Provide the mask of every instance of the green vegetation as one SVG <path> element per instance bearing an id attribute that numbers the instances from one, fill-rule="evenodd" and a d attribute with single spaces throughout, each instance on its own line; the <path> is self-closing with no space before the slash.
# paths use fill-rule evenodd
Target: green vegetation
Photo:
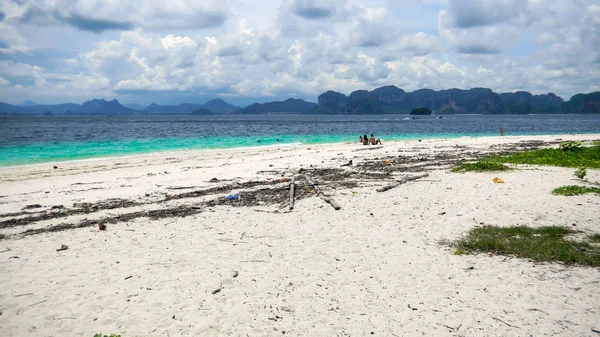
<path id="1" fill-rule="evenodd" d="M 596 145 L 588 147 L 582 147 L 580 142 L 564 142 L 559 149 L 543 149 L 524 152 L 502 157 L 498 156 L 490 158 L 491 161 L 502 163 L 542 165 L 579 168 L 577 167 L 600 168 L 600 146 Z"/>
<path id="2" fill-rule="evenodd" d="M 479 172 L 502 171 L 512 170 L 504 164 L 489 160 L 484 160 L 472 163 L 464 163 L 460 166 L 453 169 L 452 172 L 466 172 L 470 171 Z"/>
<path id="3" fill-rule="evenodd" d="M 557 195 L 568 196 L 572 196 L 581 195 L 589 193 L 595 193 L 600 194 L 600 188 L 596 187 L 589 187 L 583 186 L 572 185 L 568 186 L 562 186 L 557 188 L 552 191 L 552 194 Z"/>
<path id="4" fill-rule="evenodd" d="M 563 142 L 558 149 L 543 149 L 523 152 L 505 156 L 494 156 L 472 163 L 466 163 L 452 170 L 453 172 L 474 171 L 496 171 L 509 169 L 508 167 L 502 168 L 501 164 L 519 164 L 542 165 L 579 168 L 576 173 L 577 177 L 581 176 L 585 177 L 587 168 L 600 168 L 600 143 L 596 142 L 591 146 L 584 146 L 579 142 Z"/>
<path id="5" fill-rule="evenodd" d="M 576 151 L 581 150 L 581 147 L 582 143 L 578 141 L 565 141 L 567 142 L 562 142 L 559 147 L 560 147 L 561 150 L 566 151 Z"/>
<path id="6" fill-rule="evenodd" d="M 585 176 L 587 175 L 587 171 L 585 167 L 581 167 L 575 171 L 575 176 L 580 179 L 583 180 L 584 180 Z"/>
<path id="7" fill-rule="evenodd" d="M 114 334 L 106 335 L 98 334 L 98 333 L 93 336 L 95 337 L 121 337 L 121 335 Z"/>
<path id="8" fill-rule="evenodd" d="M 432 111 L 430 109 L 423 107 L 419 108 L 417 108 L 413 109 L 410 113 L 410 115 L 431 115 L 432 113 Z"/>
<path id="9" fill-rule="evenodd" d="M 512 255 L 522 258 L 530 259 L 537 262 L 560 262 L 566 264 L 576 264 L 590 266 L 600 266 L 600 246 L 593 244 L 600 239 L 600 234 L 589 235 L 586 241 L 574 241 L 565 237 L 570 234 L 579 233 L 566 227 L 554 226 L 535 228 L 521 226 L 507 227 L 485 226 L 471 229 L 464 238 L 451 243 L 456 249 L 454 255 L 461 255 L 465 253 L 493 253 L 501 255 Z"/>

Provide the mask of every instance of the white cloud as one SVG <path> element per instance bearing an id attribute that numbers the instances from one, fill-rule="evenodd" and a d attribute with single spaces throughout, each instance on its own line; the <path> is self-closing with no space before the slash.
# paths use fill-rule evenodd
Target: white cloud
<path id="1" fill-rule="evenodd" d="M 93 97 L 129 95 L 129 102 L 138 93 L 149 92 L 167 98 L 174 93 L 225 95 L 233 99 L 244 96 L 272 98 L 301 97 L 316 100 L 317 95 L 327 90 L 349 91 L 393 84 L 410 91 L 421 88 L 444 89 L 451 88 L 490 87 L 495 91 L 528 90 L 538 93 L 553 91 L 567 98 L 574 93 L 594 90 L 600 75 L 600 7 L 595 0 L 564 1 L 558 0 L 483 0 L 472 2 L 449 0 L 411 0 L 402 3 L 385 0 L 269 0 L 251 3 L 240 0 L 212 1 L 187 1 L 181 0 L 150 2 L 138 0 L 32 0 L 0 3 L 0 11 L 6 14 L 0 25 L 0 52 L 28 61 L 0 61 L 0 75 L 13 86 L 20 85 L 41 96 Z M 3 90 L 0 99 L 12 98 L 10 90 Z M 68 46 L 60 47 L 65 35 L 70 37 Z M 42 34 L 37 25 L 47 25 Z"/>

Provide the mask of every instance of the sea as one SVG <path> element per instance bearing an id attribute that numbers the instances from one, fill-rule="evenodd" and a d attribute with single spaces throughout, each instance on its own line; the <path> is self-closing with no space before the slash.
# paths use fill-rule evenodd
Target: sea
<path id="1" fill-rule="evenodd" d="M 215 149 L 280 146 L 298 146 L 302 144 L 357 142 L 360 135 L 372 134 L 384 141 L 417 139 L 497 136 L 502 127 L 507 135 L 598 134 L 600 140 L 600 114 L 594 115 L 462 115 L 424 116 L 414 119 L 407 115 L 306 115 L 284 114 L 262 115 L 226 115 L 202 116 L 185 115 L 173 116 L 162 115 L 98 116 L 0 116 L 0 166 L 6 166 L 107 157 L 117 157 L 144 153 L 196 149 Z"/>

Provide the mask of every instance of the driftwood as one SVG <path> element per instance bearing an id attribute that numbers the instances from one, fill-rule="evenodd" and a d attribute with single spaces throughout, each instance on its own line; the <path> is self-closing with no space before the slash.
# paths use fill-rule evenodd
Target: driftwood
<path id="1" fill-rule="evenodd" d="M 384 147 L 382 146 L 371 146 L 370 145 L 367 147 L 358 149 L 352 150 L 354 151 L 358 151 L 371 150 L 380 149 Z"/>
<path id="2" fill-rule="evenodd" d="M 289 206 L 289 210 L 293 210 L 294 208 L 294 196 L 295 192 L 294 189 L 295 185 L 294 178 L 293 176 L 290 185 L 290 197 Z"/>
<path id="3" fill-rule="evenodd" d="M 320 198 L 328 203 L 336 210 L 340 210 L 341 208 L 337 202 L 330 197 L 326 196 L 321 192 L 318 195 Z"/>
<path id="4" fill-rule="evenodd" d="M 341 207 L 335 200 L 330 197 L 325 195 L 320 189 L 318 185 L 313 181 L 305 177 L 303 177 L 308 183 L 314 187 L 317 193 L 317 196 L 328 203 L 336 210 L 340 210 L 342 208 Z"/>
<path id="5" fill-rule="evenodd" d="M 384 186 L 375 190 L 378 192 L 383 192 L 387 191 L 407 182 L 415 180 L 429 176 L 428 172 L 423 174 L 407 177 L 402 178 L 402 179 L 395 182 L 395 183 Z"/>

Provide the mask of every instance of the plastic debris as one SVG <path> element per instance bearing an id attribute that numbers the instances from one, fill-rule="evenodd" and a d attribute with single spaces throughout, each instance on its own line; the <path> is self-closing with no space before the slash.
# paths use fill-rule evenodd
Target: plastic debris
<path id="1" fill-rule="evenodd" d="M 497 177 L 495 177 L 494 179 L 493 177 L 493 182 L 496 183 L 503 183 L 505 182 L 501 179 Z"/>

